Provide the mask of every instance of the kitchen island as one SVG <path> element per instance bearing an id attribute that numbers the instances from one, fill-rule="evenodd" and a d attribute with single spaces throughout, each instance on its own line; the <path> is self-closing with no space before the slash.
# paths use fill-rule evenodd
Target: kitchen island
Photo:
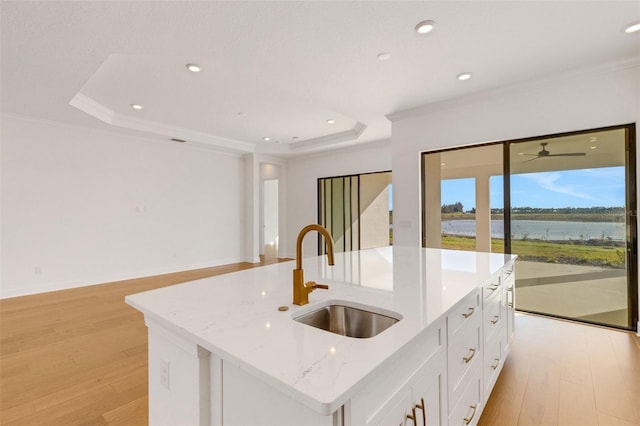
<path id="1" fill-rule="evenodd" d="M 304 258 L 305 278 L 328 285 L 330 289 L 311 292 L 308 306 L 292 305 L 292 261 L 199 280 L 128 296 L 125 301 L 143 313 L 149 330 L 149 398 L 150 424 L 203 425 L 243 424 L 314 425 L 407 424 L 475 424 L 504 362 L 513 330 L 513 274 L 515 256 L 496 254 L 402 247 L 390 247 L 335 254 L 335 266 L 327 266 L 325 256 Z M 400 320 L 372 338 L 353 338 L 321 330 L 293 320 L 326 304 L 339 304 L 381 313 Z"/>

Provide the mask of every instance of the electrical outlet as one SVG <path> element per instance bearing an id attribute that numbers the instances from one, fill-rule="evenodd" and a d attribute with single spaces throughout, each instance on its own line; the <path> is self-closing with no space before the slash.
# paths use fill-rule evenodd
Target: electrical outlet
<path id="1" fill-rule="evenodd" d="M 167 389 L 170 389 L 170 364 L 168 360 L 164 359 L 160 359 L 160 385 Z"/>

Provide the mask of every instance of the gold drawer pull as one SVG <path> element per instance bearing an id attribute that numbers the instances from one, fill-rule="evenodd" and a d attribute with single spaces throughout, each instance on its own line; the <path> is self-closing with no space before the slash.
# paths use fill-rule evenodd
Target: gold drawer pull
<path id="1" fill-rule="evenodd" d="M 500 359 L 498 358 L 494 358 L 495 362 L 496 361 L 495 365 L 490 365 L 491 369 L 496 370 L 500 362 Z"/>
<path id="2" fill-rule="evenodd" d="M 406 418 L 412 420 L 414 425 L 415 426 L 417 426 L 416 417 L 415 408 L 412 409 L 412 414 L 408 414 L 407 413 Z"/>
<path id="3" fill-rule="evenodd" d="M 513 308 L 513 304 L 512 302 L 508 302 L 507 305 L 509 308 Z"/>
<path id="4" fill-rule="evenodd" d="M 474 314 L 475 308 L 473 307 L 469 307 L 467 313 L 463 313 L 462 316 L 465 318 L 467 318 Z"/>
<path id="5" fill-rule="evenodd" d="M 421 402 L 420 404 L 416 404 L 415 408 L 422 410 L 423 424 L 423 426 L 426 426 L 426 412 L 424 400 L 425 399 L 421 398 Z"/>
<path id="6" fill-rule="evenodd" d="M 499 315 L 495 315 L 494 318 L 495 319 L 491 321 L 490 320 L 491 324 L 495 325 L 499 320 L 500 316 L 499 318 Z"/>
<path id="7" fill-rule="evenodd" d="M 498 289 L 499 287 L 499 285 L 497 284 L 493 285 L 492 285 L 488 287 L 489 290 L 493 292 L 494 291 Z"/>
<path id="8" fill-rule="evenodd" d="M 471 348 L 469 349 L 471 353 L 470 356 L 462 358 L 465 363 L 469 363 L 474 357 L 476 353 L 476 349 L 475 348 Z"/>
<path id="9" fill-rule="evenodd" d="M 472 415 L 468 418 L 464 418 L 465 425 L 469 425 L 473 419 L 476 413 L 477 407 L 477 405 L 472 405 L 469 407 L 473 409 L 473 411 Z"/>

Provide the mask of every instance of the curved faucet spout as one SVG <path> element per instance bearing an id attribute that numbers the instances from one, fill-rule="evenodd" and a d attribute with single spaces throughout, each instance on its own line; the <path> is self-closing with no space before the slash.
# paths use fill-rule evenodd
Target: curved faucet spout
<path id="1" fill-rule="evenodd" d="M 328 289 L 328 286 L 315 283 L 315 282 L 304 283 L 304 272 L 302 268 L 302 245 L 305 235 L 309 232 L 314 230 L 322 234 L 326 241 L 327 247 L 328 265 L 334 265 L 333 241 L 329 232 L 322 226 L 316 224 L 312 224 L 303 228 L 298 235 L 296 246 L 296 268 L 293 272 L 293 303 L 297 305 L 304 305 L 308 303 L 308 294 L 317 288 Z"/>
<path id="2" fill-rule="evenodd" d="M 317 224 L 311 224 L 304 227 L 300 232 L 297 238 L 296 249 L 296 269 L 302 269 L 302 243 L 305 236 L 310 231 L 314 230 L 322 234 L 325 239 L 327 245 L 328 265 L 334 265 L 334 260 L 333 243 L 332 238 L 330 234 L 327 229 Z"/>

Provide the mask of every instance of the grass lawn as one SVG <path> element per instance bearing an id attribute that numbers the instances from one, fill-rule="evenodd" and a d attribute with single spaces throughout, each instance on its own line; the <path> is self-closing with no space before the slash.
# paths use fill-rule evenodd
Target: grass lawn
<path id="1" fill-rule="evenodd" d="M 558 263 L 614 267 L 619 268 L 624 266 L 625 256 L 624 247 L 618 247 L 611 245 L 594 245 L 576 241 L 568 242 L 556 242 L 537 240 L 513 240 L 512 245 L 512 253 L 517 254 L 521 260 L 526 260 L 549 263 Z M 449 236 L 442 235 L 442 248 L 475 251 L 475 237 Z M 492 253 L 504 253 L 504 241 L 500 239 L 492 239 Z"/>

